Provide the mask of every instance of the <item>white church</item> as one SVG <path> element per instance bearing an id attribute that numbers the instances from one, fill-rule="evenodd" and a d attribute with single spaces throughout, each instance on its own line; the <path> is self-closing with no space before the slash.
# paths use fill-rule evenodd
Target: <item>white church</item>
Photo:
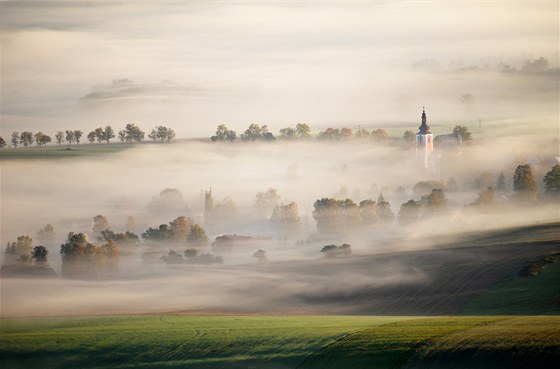
<path id="1" fill-rule="evenodd" d="M 441 151 L 434 153 L 434 143 L 436 144 L 438 149 L 454 149 L 460 152 L 460 149 L 462 145 L 462 138 L 460 134 L 451 134 L 434 136 L 427 123 L 426 111 L 424 106 L 418 133 L 416 135 L 416 160 L 421 162 L 426 169 L 436 170 L 439 159 L 441 159 L 442 155 Z"/>

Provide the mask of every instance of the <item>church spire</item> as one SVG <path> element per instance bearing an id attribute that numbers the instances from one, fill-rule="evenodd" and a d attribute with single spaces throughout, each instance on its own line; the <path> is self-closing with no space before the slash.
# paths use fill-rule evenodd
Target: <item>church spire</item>
<path id="1" fill-rule="evenodd" d="M 422 119 L 422 123 L 420 127 L 419 128 L 420 131 L 418 132 L 421 134 L 430 134 L 430 128 L 427 124 L 427 120 L 425 111 L 425 107 L 423 107 Z"/>

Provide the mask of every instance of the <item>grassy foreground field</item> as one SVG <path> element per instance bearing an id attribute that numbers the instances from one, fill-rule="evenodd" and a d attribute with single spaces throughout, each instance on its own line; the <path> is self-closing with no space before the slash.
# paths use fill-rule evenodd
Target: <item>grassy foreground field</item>
<path id="1" fill-rule="evenodd" d="M 529 361 L 538 365 L 532 367 L 551 368 L 560 358 L 560 317 L 445 317 L 425 318 L 403 317 L 373 317 L 293 316 L 289 317 L 245 316 L 191 316 L 165 315 L 155 316 L 2 319 L 0 342 L 0 367 L 5 368 L 238 368 L 396 368 L 443 367 L 453 363 L 452 367 L 525 367 Z"/>

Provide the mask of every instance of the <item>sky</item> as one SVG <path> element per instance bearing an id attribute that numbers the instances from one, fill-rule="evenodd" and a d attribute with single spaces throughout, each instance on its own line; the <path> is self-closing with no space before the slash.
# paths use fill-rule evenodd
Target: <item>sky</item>
<path id="1" fill-rule="evenodd" d="M 100 126 L 111 125 L 117 130 L 132 122 L 147 131 L 158 124 L 174 128 L 178 137 L 209 137 L 221 122 L 240 132 L 252 123 L 267 124 L 273 131 L 305 121 L 315 130 L 332 126 L 386 127 L 393 125 L 416 127 L 424 105 L 432 125 L 450 125 L 479 121 L 551 117 L 558 117 L 559 1 L 286 1 L 137 1 L 133 3 L 112 1 L 0 1 L 1 83 L 0 135 L 7 137 L 14 131 L 43 131 L 52 136 L 57 130 L 80 129 L 86 133 Z"/>

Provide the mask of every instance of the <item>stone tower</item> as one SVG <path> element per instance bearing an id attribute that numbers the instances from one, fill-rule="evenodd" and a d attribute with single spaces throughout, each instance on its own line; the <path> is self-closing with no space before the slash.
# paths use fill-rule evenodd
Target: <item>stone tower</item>
<path id="1" fill-rule="evenodd" d="M 427 168 L 431 167 L 432 160 L 431 155 L 433 151 L 433 135 L 430 131 L 430 127 L 427 125 L 427 121 L 426 117 L 425 108 L 423 107 L 422 119 L 422 123 L 419 127 L 419 131 L 416 135 L 416 159 L 422 161 L 424 167 Z"/>

